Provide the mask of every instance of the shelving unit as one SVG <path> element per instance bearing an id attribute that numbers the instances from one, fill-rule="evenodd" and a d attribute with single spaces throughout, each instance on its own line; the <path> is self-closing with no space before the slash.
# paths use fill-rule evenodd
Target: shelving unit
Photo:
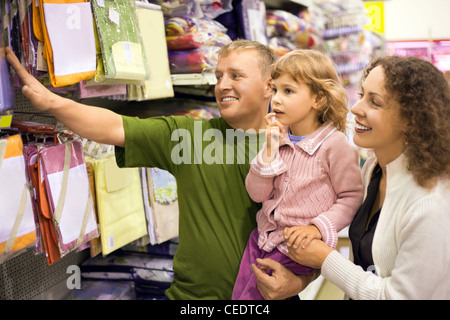
<path id="1" fill-rule="evenodd" d="M 49 267 L 44 254 L 35 254 L 33 249 L 29 249 L 0 265 L 0 299 L 26 300 L 33 299 L 63 299 L 69 295 L 70 291 L 66 284 L 68 277 L 67 268 L 72 265 L 78 265 L 89 258 L 89 251 L 73 252 L 64 257 L 53 265 Z M 56 119 L 46 113 L 37 112 L 20 92 L 16 92 L 16 105 L 12 110 L 15 118 L 51 124 L 56 124 Z M 216 84 L 216 80 L 213 70 L 198 74 L 177 74 L 171 75 L 171 80 L 174 86 L 212 86 Z M 320 277 L 301 294 L 301 298 L 306 300 L 319 299 L 329 299 L 328 291 L 332 293 L 332 299 L 341 299 L 341 293 L 330 285 L 326 280 Z M 278 8 L 294 7 L 295 9 L 308 7 L 313 0 L 264 0 L 267 6 Z M 111 105 L 122 105 L 128 103 L 124 101 L 115 101 L 104 99 L 96 99 L 94 105 L 101 104 L 107 107 Z M 7 115 L 2 117 L 2 125 L 8 126 L 11 117 Z M 152 105 L 152 101 L 147 101 L 148 105 Z M 342 241 L 346 241 L 344 236 Z"/>
<path id="2" fill-rule="evenodd" d="M 192 74 L 175 74 L 171 75 L 171 79 L 174 86 L 180 86 L 203 85 L 215 85 L 216 83 L 216 78 L 214 72 L 204 72 L 206 73 Z"/>

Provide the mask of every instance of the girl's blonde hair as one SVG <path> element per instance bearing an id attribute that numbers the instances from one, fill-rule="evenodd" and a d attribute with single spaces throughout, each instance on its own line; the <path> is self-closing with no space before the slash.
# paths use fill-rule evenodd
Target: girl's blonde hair
<path id="1" fill-rule="evenodd" d="M 320 123 L 324 123 L 328 121 L 332 121 L 339 131 L 345 132 L 347 126 L 348 104 L 348 100 L 345 88 L 342 85 L 333 62 L 329 57 L 318 51 L 314 50 L 305 49 L 303 50 L 296 50 L 292 51 L 278 59 L 273 65 L 271 75 L 273 80 L 284 74 L 288 74 L 297 82 L 302 80 L 319 99 L 319 106 L 318 119 Z"/>

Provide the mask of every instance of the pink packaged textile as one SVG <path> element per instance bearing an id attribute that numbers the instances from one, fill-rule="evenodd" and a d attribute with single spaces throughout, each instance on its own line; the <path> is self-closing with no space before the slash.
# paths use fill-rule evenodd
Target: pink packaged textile
<path id="1" fill-rule="evenodd" d="M 81 141 L 70 141 L 65 143 L 44 148 L 40 151 L 40 161 L 44 174 L 44 179 L 55 226 L 58 233 L 60 250 L 62 256 L 86 243 L 99 235 L 97 225 L 90 188 L 86 165 L 84 159 Z"/>
<path id="2" fill-rule="evenodd" d="M 81 81 L 79 84 L 79 98 L 85 98 L 102 97 L 118 95 L 127 95 L 127 84 L 99 85 L 86 85 L 86 81 Z"/>

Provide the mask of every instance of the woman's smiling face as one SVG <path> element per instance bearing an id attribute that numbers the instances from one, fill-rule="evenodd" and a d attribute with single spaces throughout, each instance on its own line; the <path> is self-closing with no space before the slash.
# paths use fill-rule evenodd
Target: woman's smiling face
<path id="1" fill-rule="evenodd" d="M 393 98 L 389 96 L 384 86 L 385 80 L 384 72 L 382 66 L 376 66 L 369 74 L 362 85 L 360 96 L 360 100 L 352 107 L 351 111 L 355 116 L 355 134 L 353 138 L 355 144 L 363 148 L 369 148 L 373 149 L 379 159 L 386 159 L 386 163 L 392 161 L 402 153 L 405 147 L 405 137 L 404 132 L 405 128 L 405 124 L 400 115 L 400 106 Z"/>

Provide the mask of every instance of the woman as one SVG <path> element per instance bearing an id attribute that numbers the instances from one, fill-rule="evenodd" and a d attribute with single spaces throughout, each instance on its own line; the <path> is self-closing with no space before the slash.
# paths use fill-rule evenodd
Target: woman
<path id="1" fill-rule="evenodd" d="M 373 149 L 373 154 L 367 160 L 362 171 L 365 189 L 364 202 L 358 211 L 349 229 L 349 235 L 352 245 L 353 262 L 347 259 L 320 240 L 315 240 L 306 247 L 290 247 L 289 256 L 298 263 L 321 269 L 322 275 L 342 289 L 350 299 L 450 299 L 450 92 L 449 87 L 441 72 L 428 62 L 417 58 L 384 57 L 376 60 L 368 67 L 363 77 L 360 101 L 351 109 L 356 121 L 354 141 L 359 147 Z"/>

